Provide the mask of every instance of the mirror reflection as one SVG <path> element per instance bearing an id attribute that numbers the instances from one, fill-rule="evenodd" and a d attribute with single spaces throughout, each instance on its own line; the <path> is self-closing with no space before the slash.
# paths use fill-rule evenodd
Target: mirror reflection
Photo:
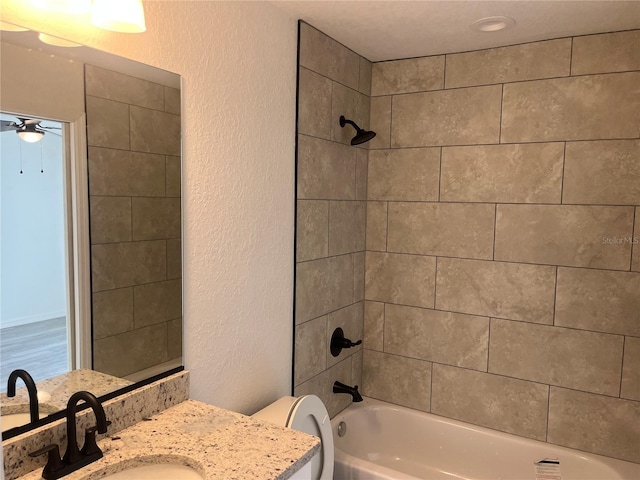
<path id="1" fill-rule="evenodd" d="M 99 396 L 182 365 L 180 76 L 85 47 L 67 49 L 40 44 L 36 32 L 2 33 L 1 170 L 0 198 L 2 220 L 0 251 L 2 275 L 0 321 L 0 401 L 3 429 L 30 421 L 28 393 L 22 378 L 18 378 L 15 398 L 6 395 L 10 372 L 20 369 L 28 371 L 37 385 L 40 417 L 63 409 L 71 392 L 88 389 Z M 33 143 L 23 139 L 25 133 L 36 134 Z"/>

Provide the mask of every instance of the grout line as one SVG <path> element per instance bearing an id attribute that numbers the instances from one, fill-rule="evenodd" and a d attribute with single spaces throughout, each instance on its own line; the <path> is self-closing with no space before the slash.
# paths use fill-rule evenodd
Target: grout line
<path id="1" fill-rule="evenodd" d="M 434 310 L 435 310 L 437 299 L 437 293 L 438 265 L 438 258 L 436 255 L 435 262 L 434 283 L 434 302 L 433 300 Z"/>
<path id="2" fill-rule="evenodd" d="M 433 388 L 433 379 L 434 373 L 433 375 L 434 367 L 434 363 L 430 361 L 431 365 L 430 385 L 429 398 L 429 412 L 432 412 Z"/>
<path id="3" fill-rule="evenodd" d="M 570 205 L 564 203 L 564 183 L 565 175 L 566 155 L 567 143 L 566 141 L 564 142 L 563 153 L 562 171 L 561 174 L 561 191 L 560 204 L 563 205 Z"/>
<path id="4" fill-rule="evenodd" d="M 442 165 L 443 151 L 443 147 L 440 147 L 439 164 L 438 193 L 438 203 L 442 202 L 441 201 L 441 197 L 442 177 Z"/>
<path id="5" fill-rule="evenodd" d="M 547 395 L 547 416 L 546 421 L 545 442 L 549 441 L 548 440 L 549 427 L 550 407 L 550 397 L 551 385 L 547 385 L 548 394 Z"/>
<path id="6" fill-rule="evenodd" d="M 391 148 L 392 139 L 393 123 L 393 105 L 394 95 L 390 95 L 390 102 L 389 123 L 389 147 L 387 148 Z"/>
<path id="7" fill-rule="evenodd" d="M 555 272 L 555 280 L 554 291 L 553 310 L 552 325 L 555 326 L 556 318 L 557 292 L 558 294 L 558 268 L 556 265 Z"/>
<path id="8" fill-rule="evenodd" d="M 444 58 L 443 77 L 443 87 L 442 87 L 445 91 L 447 88 L 446 82 L 447 66 L 447 62 L 448 56 L 449 55 L 445 54 L 441 56 L 445 57 Z"/>
<path id="9" fill-rule="evenodd" d="M 389 230 L 389 203 L 391 202 L 385 202 L 386 208 L 386 230 L 385 235 L 385 252 L 388 252 L 388 248 Z"/>
<path id="10" fill-rule="evenodd" d="M 486 372 L 489 373 L 490 358 L 490 354 L 491 348 L 490 350 L 491 340 L 491 328 L 493 320 L 493 318 L 489 317 L 488 333 L 487 348 L 487 353 Z"/>
<path id="11" fill-rule="evenodd" d="M 637 219 L 637 211 L 639 207 L 635 207 L 633 211 L 632 229 L 631 240 L 631 251 L 630 266 L 629 271 L 633 271 L 633 260 L 635 254 L 640 254 L 638 243 L 633 243 L 637 241 L 640 242 L 640 240 L 635 235 L 640 233 L 635 231 L 635 227 Z"/>
<path id="12" fill-rule="evenodd" d="M 502 125 L 503 121 L 504 99 L 504 89 L 505 83 L 501 84 L 501 95 L 500 100 L 501 98 L 500 110 L 499 125 L 499 129 L 498 144 L 502 144 Z"/>
<path id="13" fill-rule="evenodd" d="M 622 392 L 622 385 L 624 369 L 624 362 L 626 342 L 626 337 L 627 336 L 623 337 L 622 354 L 621 362 L 620 375 L 620 381 L 619 392 L 618 397 L 622 398 L 621 394 Z"/>
<path id="14" fill-rule="evenodd" d="M 574 41 L 574 37 L 570 37 L 570 47 L 569 51 L 570 55 L 569 62 L 569 77 L 573 76 L 572 75 L 573 65 L 573 53 Z"/>
<path id="15" fill-rule="evenodd" d="M 493 247 L 492 260 L 495 260 L 496 245 L 497 223 L 497 208 L 498 204 L 496 203 L 494 207 L 494 220 L 493 241 Z"/>

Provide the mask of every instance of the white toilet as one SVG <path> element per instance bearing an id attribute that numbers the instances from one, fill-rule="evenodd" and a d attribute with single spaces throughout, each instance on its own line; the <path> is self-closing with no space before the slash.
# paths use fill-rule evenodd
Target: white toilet
<path id="1" fill-rule="evenodd" d="M 300 397 L 283 397 L 254 414 L 251 418 L 269 422 L 319 437 L 321 441 L 321 450 L 311 459 L 311 480 L 332 480 L 334 467 L 334 445 L 330 418 L 322 401 L 316 395 L 307 395 Z"/>

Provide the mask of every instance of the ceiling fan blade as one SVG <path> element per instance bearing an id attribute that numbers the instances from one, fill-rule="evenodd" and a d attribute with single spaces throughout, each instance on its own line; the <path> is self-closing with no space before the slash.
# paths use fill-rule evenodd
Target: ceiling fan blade
<path id="1" fill-rule="evenodd" d="M 55 130 L 61 130 L 61 127 L 52 127 L 48 126 L 38 125 L 37 127 L 38 129 Z"/>
<path id="2" fill-rule="evenodd" d="M 0 131 L 4 132 L 5 131 L 13 130 L 14 131 L 19 129 L 18 125 L 15 122 L 11 121 L 4 120 L 0 120 Z"/>

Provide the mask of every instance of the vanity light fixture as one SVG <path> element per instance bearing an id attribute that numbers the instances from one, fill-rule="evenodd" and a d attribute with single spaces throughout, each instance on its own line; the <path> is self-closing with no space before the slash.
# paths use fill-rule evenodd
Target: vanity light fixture
<path id="1" fill-rule="evenodd" d="M 80 47 L 81 45 L 70 41 L 53 36 L 43 33 L 38 33 L 38 39 L 44 43 L 54 46 L 65 47 Z"/>
<path id="2" fill-rule="evenodd" d="M 144 11 L 142 0 L 94 0 L 91 18 L 91 23 L 96 26 L 108 30 L 126 33 L 143 33 L 146 29 Z"/>
<path id="3" fill-rule="evenodd" d="M 473 30 L 477 30 L 483 32 L 495 32 L 508 29 L 513 27 L 516 23 L 514 19 L 509 17 L 503 16 L 493 16 L 489 17 L 482 18 L 472 23 L 470 27 Z"/>
<path id="4" fill-rule="evenodd" d="M 21 32 L 28 31 L 29 29 L 15 25 L 6 22 L 0 21 L 0 29 L 1 31 L 14 32 Z"/>

